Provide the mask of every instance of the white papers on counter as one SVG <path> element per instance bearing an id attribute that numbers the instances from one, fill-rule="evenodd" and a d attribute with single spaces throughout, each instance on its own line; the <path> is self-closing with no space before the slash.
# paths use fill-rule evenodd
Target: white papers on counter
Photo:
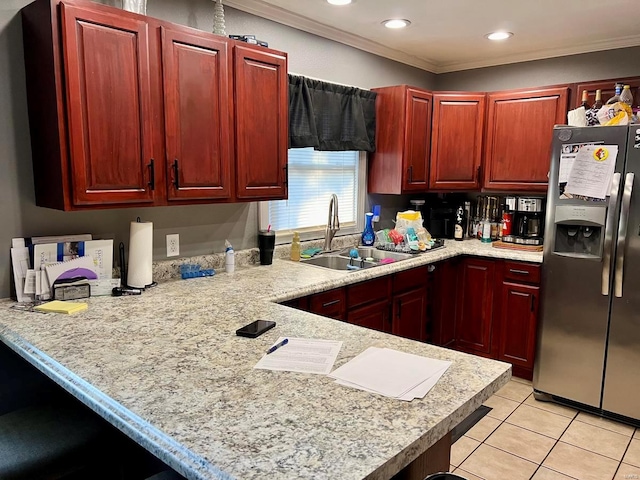
<path id="1" fill-rule="evenodd" d="M 317 339 L 281 337 L 274 344 L 274 345 L 288 338 L 288 343 L 268 355 L 264 355 L 254 368 L 261 369 L 318 374 L 329 374 L 334 364 L 343 342 L 337 341 Z"/>
<path id="2" fill-rule="evenodd" d="M 611 188 L 611 183 L 615 167 L 618 151 L 618 145 L 585 145 L 579 149 L 571 167 L 566 186 L 564 191 L 573 195 L 578 195 L 600 199 L 605 199 Z"/>
<path id="3" fill-rule="evenodd" d="M 370 347 L 347 363 L 334 371 L 329 376 L 336 379 L 339 384 L 398 399 L 408 401 L 425 396 L 450 366 L 452 362 L 433 359 L 385 348 Z"/>

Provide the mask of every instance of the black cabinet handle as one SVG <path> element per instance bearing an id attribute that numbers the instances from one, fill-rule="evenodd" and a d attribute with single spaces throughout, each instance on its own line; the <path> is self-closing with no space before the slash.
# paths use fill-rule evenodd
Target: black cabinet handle
<path id="1" fill-rule="evenodd" d="M 528 275 L 529 273 L 529 272 L 525 270 L 513 269 L 509 269 L 510 273 L 518 274 L 523 275 Z"/>
<path id="2" fill-rule="evenodd" d="M 413 166 L 409 166 L 408 172 L 409 174 L 409 183 L 413 183 Z"/>
<path id="3" fill-rule="evenodd" d="M 284 185 L 287 186 L 288 184 L 288 163 L 283 167 L 284 173 Z"/>
<path id="4" fill-rule="evenodd" d="M 149 180 L 148 185 L 152 191 L 155 189 L 155 175 L 154 160 L 152 157 L 148 166 L 150 179 Z"/>
<path id="5" fill-rule="evenodd" d="M 176 190 L 179 190 L 179 173 L 178 160 L 174 159 L 173 167 L 174 173 L 174 183 L 173 181 Z"/>
<path id="6" fill-rule="evenodd" d="M 341 300 L 339 299 L 322 304 L 322 308 L 326 308 L 326 307 L 340 303 Z"/>
<path id="7" fill-rule="evenodd" d="M 530 311 L 533 312 L 534 310 L 535 299 L 535 295 L 531 295 L 531 302 Z"/>
<path id="8" fill-rule="evenodd" d="M 479 165 L 477 168 L 477 182 L 480 183 L 481 183 L 481 177 L 482 167 Z"/>

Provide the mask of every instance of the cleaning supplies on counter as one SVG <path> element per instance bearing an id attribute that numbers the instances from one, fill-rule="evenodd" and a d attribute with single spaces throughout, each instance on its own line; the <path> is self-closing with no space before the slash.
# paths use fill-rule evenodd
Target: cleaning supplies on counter
<path id="1" fill-rule="evenodd" d="M 375 239 L 375 233 L 373 227 L 373 216 L 374 216 L 372 212 L 367 212 L 365 218 L 365 226 L 364 230 L 362 234 L 362 245 L 367 246 L 373 246 Z"/>
<path id="2" fill-rule="evenodd" d="M 293 261 L 300 261 L 301 257 L 301 249 L 299 233 L 296 230 L 293 235 L 292 243 L 291 247 L 290 258 Z"/>
<path id="3" fill-rule="evenodd" d="M 235 254 L 232 246 L 228 240 L 225 240 L 225 248 L 226 246 L 225 254 L 225 269 L 226 273 L 233 273 L 235 269 Z"/>

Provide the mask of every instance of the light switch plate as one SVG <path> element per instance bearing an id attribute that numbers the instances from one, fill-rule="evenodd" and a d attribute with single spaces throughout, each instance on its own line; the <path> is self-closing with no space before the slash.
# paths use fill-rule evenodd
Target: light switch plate
<path id="1" fill-rule="evenodd" d="M 166 236 L 167 257 L 179 256 L 179 234 L 171 234 Z"/>

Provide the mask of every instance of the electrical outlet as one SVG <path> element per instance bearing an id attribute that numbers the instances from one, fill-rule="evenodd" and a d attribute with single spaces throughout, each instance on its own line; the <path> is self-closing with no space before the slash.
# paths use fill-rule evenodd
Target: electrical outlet
<path id="1" fill-rule="evenodd" d="M 167 257 L 179 256 L 179 234 L 171 234 L 166 236 Z"/>

